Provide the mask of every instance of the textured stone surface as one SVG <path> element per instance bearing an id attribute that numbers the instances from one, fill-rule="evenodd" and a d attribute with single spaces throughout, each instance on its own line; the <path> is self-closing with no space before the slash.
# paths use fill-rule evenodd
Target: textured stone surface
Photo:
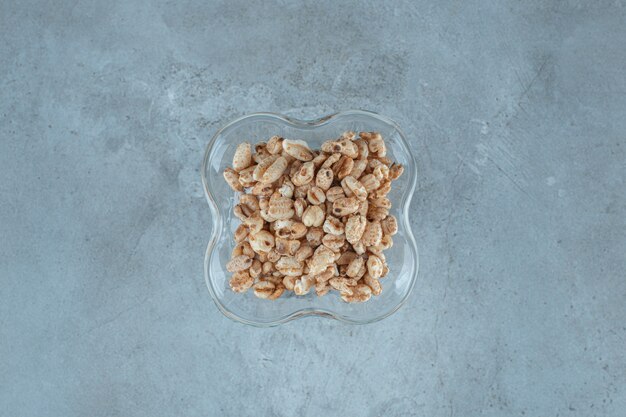
<path id="1" fill-rule="evenodd" d="M 54 1 L 0 3 L 0 416 L 259 416 L 623 416 L 626 405 L 626 9 L 623 1 L 433 2 L 307 2 L 183 1 L 178 2 Z M 410 137 L 422 170 L 411 216 L 421 252 L 420 279 L 407 305 L 384 322 L 357 328 L 321 319 L 305 319 L 272 330 L 240 326 L 221 316 L 209 298 L 203 279 L 203 253 L 209 234 L 209 211 L 201 191 L 199 167 L 204 144 L 218 127 L 236 116 L 261 109 L 311 117 L 347 108 L 366 108 L 394 117 Z"/>

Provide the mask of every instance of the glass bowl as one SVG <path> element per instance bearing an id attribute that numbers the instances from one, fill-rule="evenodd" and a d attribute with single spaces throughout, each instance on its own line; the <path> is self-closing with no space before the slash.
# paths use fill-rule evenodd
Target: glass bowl
<path id="1" fill-rule="evenodd" d="M 416 183 L 416 163 L 403 133 L 392 119 L 367 111 L 351 110 L 328 115 L 316 120 L 299 120 L 275 113 L 256 113 L 238 118 L 217 131 L 207 146 L 202 166 L 202 180 L 212 216 L 212 231 L 205 257 L 205 278 L 208 289 L 216 305 L 223 314 L 238 322 L 258 326 L 273 326 L 306 316 L 320 316 L 355 324 L 371 323 L 387 317 L 399 309 L 412 291 L 418 272 L 418 250 L 409 224 L 409 207 Z M 383 292 L 364 303 L 345 303 L 335 291 L 319 298 L 313 290 L 307 296 L 297 296 L 291 292 L 286 292 L 276 300 L 272 301 L 256 298 L 251 289 L 243 294 L 233 292 L 229 286 L 230 274 L 224 269 L 234 245 L 233 233 L 240 221 L 231 213 L 236 202 L 236 195 L 225 182 L 222 175 L 225 168 L 231 165 L 234 152 L 238 144 L 245 141 L 253 144 L 267 140 L 274 135 L 307 141 L 311 149 L 319 149 L 323 141 L 335 138 L 347 130 L 356 131 L 376 131 L 381 133 L 387 144 L 387 156 L 405 167 L 403 175 L 394 182 L 388 197 L 394 203 L 390 213 L 397 217 L 399 230 L 393 239 L 395 244 L 385 252 L 390 274 L 381 280 Z"/>

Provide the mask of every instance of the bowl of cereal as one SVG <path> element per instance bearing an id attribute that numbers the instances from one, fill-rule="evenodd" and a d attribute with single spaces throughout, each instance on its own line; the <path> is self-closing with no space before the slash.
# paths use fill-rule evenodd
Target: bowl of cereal
<path id="1" fill-rule="evenodd" d="M 205 256 L 205 279 L 210 294 L 219 310 L 228 317 L 242 323 L 258 326 L 275 326 L 305 316 L 320 316 L 355 324 L 371 323 L 389 316 L 399 309 L 410 295 L 418 274 L 418 249 L 409 223 L 409 207 L 416 183 L 416 163 L 404 134 L 391 119 L 369 111 L 351 110 L 329 115 L 316 120 L 299 120 L 275 113 L 255 113 L 236 119 L 217 131 L 207 146 L 202 165 L 202 181 L 211 212 L 212 230 Z"/>

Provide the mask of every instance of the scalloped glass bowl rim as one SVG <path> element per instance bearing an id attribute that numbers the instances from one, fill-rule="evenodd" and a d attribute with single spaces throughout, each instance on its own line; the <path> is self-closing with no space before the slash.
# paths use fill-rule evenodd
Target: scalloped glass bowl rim
<path id="1" fill-rule="evenodd" d="M 325 125 L 335 118 L 353 115 L 371 117 L 376 119 L 393 127 L 409 153 L 408 158 L 415 168 L 416 163 L 405 136 L 397 124 L 392 120 L 375 112 L 364 110 L 348 110 L 334 113 L 315 119 L 303 120 L 272 112 L 257 112 L 248 114 L 235 119 L 220 128 L 212 137 L 206 147 L 201 168 L 202 183 L 207 201 L 214 219 L 209 242 L 205 253 L 204 266 L 205 282 L 212 299 L 220 311 L 227 317 L 237 322 L 258 327 L 270 327 L 280 325 L 299 318 L 313 316 L 331 318 L 349 324 L 366 324 L 379 321 L 395 313 L 406 301 L 412 292 L 419 272 L 419 252 L 408 219 L 408 213 L 412 197 L 416 186 L 417 174 L 415 169 L 408 188 L 405 194 L 404 205 L 401 209 L 403 217 L 402 221 L 407 227 L 408 242 L 415 254 L 415 270 L 411 279 L 408 289 L 400 301 L 391 309 L 383 314 L 370 319 L 358 320 L 345 317 L 338 313 L 318 308 L 302 308 L 271 321 L 255 321 L 241 317 L 229 310 L 220 300 L 213 287 L 209 272 L 209 264 L 211 255 L 223 227 L 222 217 L 213 198 L 206 175 L 207 169 L 212 148 L 219 137 L 232 126 L 250 118 L 261 117 L 269 117 L 298 128 L 312 128 Z M 216 223 L 220 227 L 215 227 Z"/>

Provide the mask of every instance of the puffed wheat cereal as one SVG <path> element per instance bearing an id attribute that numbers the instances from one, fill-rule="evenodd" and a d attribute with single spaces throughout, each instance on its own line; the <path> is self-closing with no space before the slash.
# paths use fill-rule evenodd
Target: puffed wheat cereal
<path id="1" fill-rule="evenodd" d="M 393 246 L 392 236 L 398 232 L 398 219 L 389 213 L 393 205 L 388 196 L 392 188 L 392 182 L 402 175 L 405 168 L 389 159 L 385 142 L 379 132 L 344 132 L 339 138 L 325 141 L 318 150 L 311 149 L 306 141 L 275 136 L 253 146 L 246 142 L 239 144 L 233 153 L 232 166 L 224 169 L 223 178 L 231 189 L 239 194 L 238 203 L 233 208 L 233 215 L 241 221 L 234 232 L 234 246 L 225 268 L 232 273 L 229 284 L 234 292 L 243 293 L 252 287 L 255 297 L 274 301 L 285 293 L 304 297 L 314 289 L 317 296 L 324 296 L 333 290 L 338 292 L 342 300 L 349 303 L 363 302 L 381 294 L 383 289 L 379 280 L 390 273 L 384 252 Z"/>

